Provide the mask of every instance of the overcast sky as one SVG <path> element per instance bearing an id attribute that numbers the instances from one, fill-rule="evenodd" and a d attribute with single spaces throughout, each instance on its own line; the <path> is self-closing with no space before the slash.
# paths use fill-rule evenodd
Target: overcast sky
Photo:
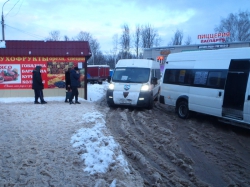
<path id="1" fill-rule="evenodd" d="M 220 23 L 221 18 L 226 18 L 231 13 L 236 13 L 240 10 L 245 11 L 250 9 L 250 0 L 166 0 L 73 0 L 10 0 L 3 6 L 7 0 L 0 0 L 5 23 L 5 40 L 42 40 L 49 36 L 49 32 L 56 30 L 60 31 L 61 41 L 66 34 L 70 38 L 74 37 L 81 31 L 89 32 L 98 41 L 103 52 L 108 52 L 113 48 L 112 41 L 112 37 L 116 34 L 121 35 L 122 31 L 121 27 L 126 23 L 133 34 L 136 24 L 145 25 L 149 24 L 157 30 L 162 40 L 161 46 L 167 46 L 177 28 L 184 33 L 184 42 L 189 35 L 192 40 L 192 44 L 201 42 L 196 38 L 200 34 L 213 34 L 215 26 Z"/>

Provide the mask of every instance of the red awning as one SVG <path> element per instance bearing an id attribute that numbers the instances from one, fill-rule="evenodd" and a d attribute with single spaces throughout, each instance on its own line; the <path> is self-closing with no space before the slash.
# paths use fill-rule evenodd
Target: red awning
<path id="1" fill-rule="evenodd" d="M 5 41 L 0 41 L 1 45 L 0 50 L 0 56 L 30 56 L 37 57 L 35 56 L 58 57 L 85 57 L 89 58 L 91 56 L 91 52 L 90 47 L 88 41 L 33 41 L 11 40 L 7 40 Z"/>

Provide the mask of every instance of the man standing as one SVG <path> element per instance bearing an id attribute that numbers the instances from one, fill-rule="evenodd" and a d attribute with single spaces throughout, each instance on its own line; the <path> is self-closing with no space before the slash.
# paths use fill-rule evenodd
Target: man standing
<path id="1" fill-rule="evenodd" d="M 71 84 L 70 78 L 70 74 L 71 68 L 67 68 L 69 69 L 65 72 L 65 78 L 66 88 L 66 92 L 67 90 L 66 95 L 65 102 L 68 102 L 68 99 L 70 99 L 71 92 L 71 88 L 70 84 Z"/>
<path id="2" fill-rule="evenodd" d="M 44 99 L 43 92 L 44 86 L 42 82 L 42 79 L 40 71 L 42 67 L 40 66 L 36 66 L 36 67 L 33 71 L 33 78 L 32 85 L 32 89 L 34 89 L 35 97 L 34 105 L 35 104 L 40 104 L 40 102 L 38 102 L 38 98 L 40 98 L 41 104 L 45 104 L 47 103 Z"/>
<path id="3" fill-rule="evenodd" d="M 80 85 L 80 75 L 79 68 L 77 67 L 73 67 L 75 68 L 71 70 L 70 73 L 71 88 L 72 90 L 71 96 L 69 100 L 69 103 L 72 104 L 74 103 L 72 101 L 73 99 L 75 96 L 75 102 L 76 104 L 80 104 L 82 103 L 78 102 L 78 94 L 79 96 L 78 88 Z"/>

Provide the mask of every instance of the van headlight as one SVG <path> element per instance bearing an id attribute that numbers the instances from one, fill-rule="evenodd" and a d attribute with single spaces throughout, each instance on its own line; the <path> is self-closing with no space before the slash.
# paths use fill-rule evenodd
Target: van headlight
<path id="1" fill-rule="evenodd" d="M 149 85 L 142 85 L 141 90 L 142 91 L 148 91 L 149 89 Z"/>
<path id="2" fill-rule="evenodd" d="M 114 90 L 114 84 L 110 83 L 112 84 L 109 84 L 109 87 L 107 87 L 111 90 Z"/>

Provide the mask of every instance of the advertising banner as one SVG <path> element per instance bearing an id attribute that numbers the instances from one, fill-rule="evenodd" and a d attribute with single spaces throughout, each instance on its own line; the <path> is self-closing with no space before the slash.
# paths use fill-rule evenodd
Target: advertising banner
<path id="1" fill-rule="evenodd" d="M 81 83 L 81 87 L 84 87 L 84 78 L 85 72 L 84 68 L 85 58 L 83 57 L 0 57 L 0 89 L 32 89 L 32 78 L 33 74 L 32 73 L 36 66 L 41 66 L 41 73 L 43 81 L 44 87 L 46 89 L 61 88 L 65 88 L 65 72 L 69 69 L 77 66 L 80 70 L 81 75 L 80 79 Z"/>
<path id="2" fill-rule="evenodd" d="M 198 39 L 199 39 L 201 43 L 211 43 L 222 42 L 226 42 L 226 38 L 229 37 L 230 37 L 230 32 L 223 32 L 225 33 L 220 33 L 208 34 L 204 34 L 198 35 Z"/>

